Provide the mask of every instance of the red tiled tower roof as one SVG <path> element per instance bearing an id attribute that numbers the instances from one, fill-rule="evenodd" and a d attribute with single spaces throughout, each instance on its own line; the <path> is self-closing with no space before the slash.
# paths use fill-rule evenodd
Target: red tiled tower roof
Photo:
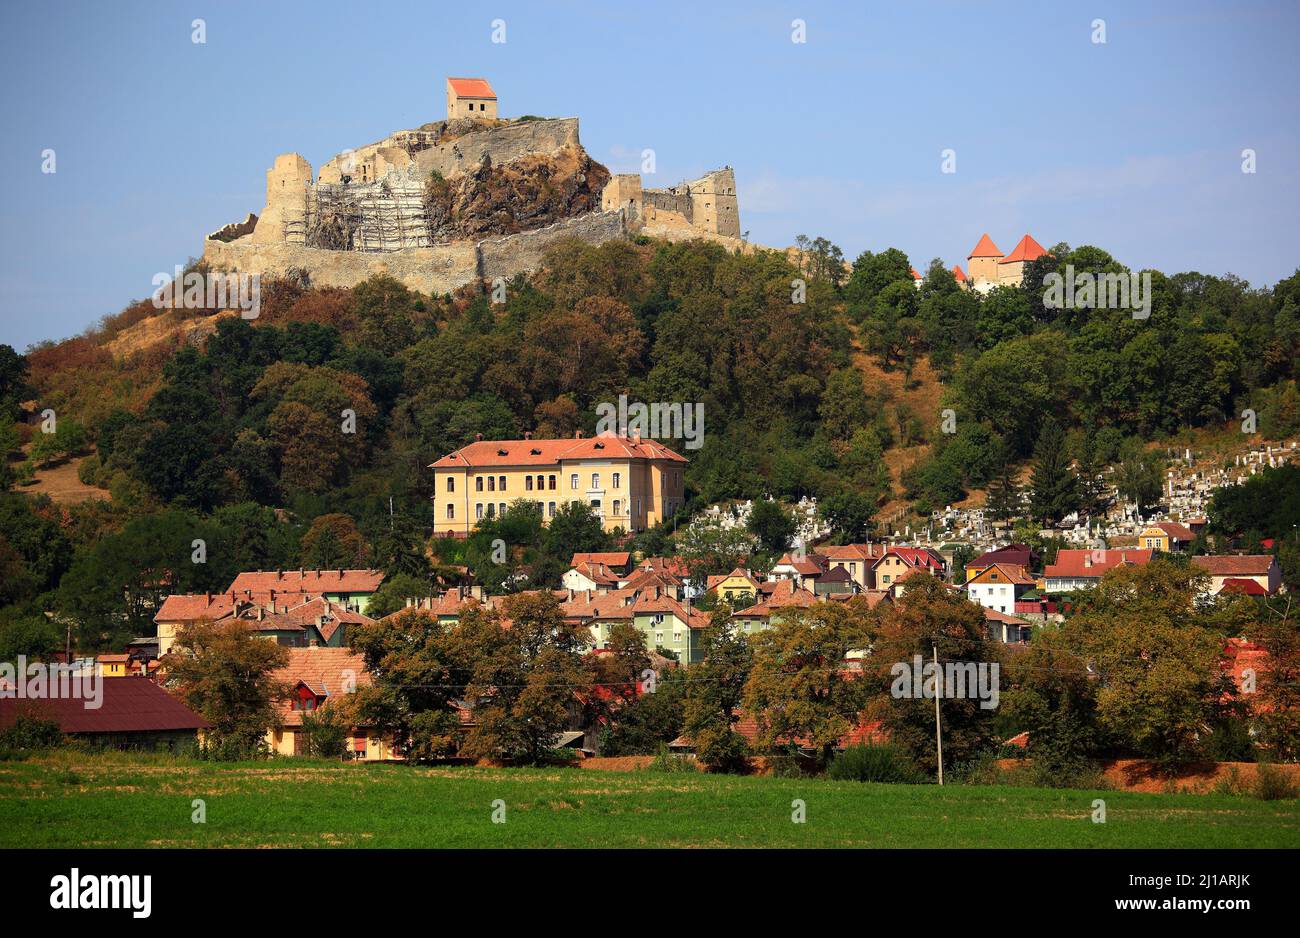
<path id="1" fill-rule="evenodd" d="M 1032 261 L 1049 253 L 1027 232 L 1011 253 L 1002 259 L 999 263 L 1004 264 L 1016 262 L 1027 262 Z"/>
<path id="2" fill-rule="evenodd" d="M 984 233 L 977 244 L 968 257 L 968 259 L 979 257 L 1003 257 L 1002 253 L 992 241 L 988 234 Z"/>

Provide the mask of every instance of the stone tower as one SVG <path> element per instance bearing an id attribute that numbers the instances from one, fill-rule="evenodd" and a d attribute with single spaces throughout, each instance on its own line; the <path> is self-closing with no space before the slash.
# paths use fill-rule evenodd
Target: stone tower
<path id="1" fill-rule="evenodd" d="M 253 241 L 257 243 L 285 241 L 285 224 L 303 221 L 306 212 L 307 190 L 312 182 L 312 166 L 298 153 L 288 153 L 277 156 L 273 167 L 267 171 L 267 190 L 266 203 L 253 234 Z"/>

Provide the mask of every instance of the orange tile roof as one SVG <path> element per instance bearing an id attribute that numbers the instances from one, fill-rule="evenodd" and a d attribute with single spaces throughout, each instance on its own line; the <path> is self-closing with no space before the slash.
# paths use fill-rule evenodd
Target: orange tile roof
<path id="1" fill-rule="evenodd" d="M 628 564 L 631 556 L 629 552 L 606 552 L 574 553 L 570 564 L 575 567 L 583 563 L 595 563 L 613 567 L 621 567 Z"/>
<path id="2" fill-rule="evenodd" d="M 959 282 L 967 282 L 967 277 L 959 264 L 955 264 L 952 270 L 955 280 Z"/>
<path id="3" fill-rule="evenodd" d="M 271 673 L 273 680 L 296 686 L 300 681 L 306 684 L 316 693 L 331 697 L 343 697 L 346 683 L 350 676 L 357 687 L 370 686 L 373 682 L 363 657 L 348 648 L 318 647 L 287 647 L 288 661 L 285 667 Z M 303 711 L 292 710 L 292 701 L 283 701 L 278 705 L 282 724 L 288 726 L 301 725 Z"/>
<path id="4" fill-rule="evenodd" d="M 571 438 L 555 440 L 531 440 L 477 441 L 463 447 L 431 464 L 429 468 L 459 468 L 554 465 L 564 460 L 626 458 L 630 459 L 661 460 L 685 463 L 686 459 L 662 444 L 647 438 L 640 439 L 608 433 L 588 438 Z"/>
<path id="5" fill-rule="evenodd" d="M 831 545 L 819 548 L 819 552 L 829 561 L 860 560 L 873 560 L 883 556 L 887 549 L 884 544 L 867 544 Z"/>
<path id="6" fill-rule="evenodd" d="M 315 594 L 345 592 L 375 592 L 384 579 L 384 572 L 376 570 L 346 569 L 342 570 L 310 570 L 256 571 L 239 573 L 227 592 L 243 592 L 249 590 L 257 592 L 309 592 Z"/>
<path id="7" fill-rule="evenodd" d="M 1032 585 L 1036 583 L 1036 578 L 1029 574 L 1025 567 L 1013 564 L 995 563 L 981 569 L 976 575 L 968 579 L 967 584 L 997 582 L 1009 583 L 1015 585 Z"/>
<path id="8" fill-rule="evenodd" d="M 498 97 L 486 79 L 480 78 L 449 78 L 447 80 L 453 91 L 458 97 L 467 98 L 482 98 L 494 100 Z"/>
<path id="9" fill-rule="evenodd" d="M 916 269 L 915 267 L 911 267 L 910 272 L 913 280 L 923 280 L 924 278 Z"/>
<path id="10" fill-rule="evenodd" d="M 230 614 L 234 607 L 233 598 L 227 594 L 176 594 L 167 596 L 154 617 L 155 622 L 191 622 L 203 619 L 215 620 Z"/>
<path id="11" fill-rule="evenodd" d="M 968 260 L 977 257 L 1003 257 L 1002 253 L 992 241 L 988 234 L 984 233 L 977 244 L 968 257 Z"/>
<path id="12" fill-rule="evenodd" d="M 1031 235 L 1026 234 L 1009 255 L 1003 258 L 999 263 L 1004 264 L 1016 262 L 1027 262 L 1032 261 L 1048 253 Z"/>

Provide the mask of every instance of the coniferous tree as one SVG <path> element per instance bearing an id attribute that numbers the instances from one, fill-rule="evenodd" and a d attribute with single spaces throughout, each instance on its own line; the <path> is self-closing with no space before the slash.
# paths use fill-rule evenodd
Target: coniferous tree
<path id="1" fill-rule="evenodd" d="M 1034 517 L 1049 525 L 1079 508 L 1078 481 L 1072 470 L 1066 451 L 1064 431 L 1055 419 L 1049 417 L 1043 421 L 1034 452 L 1034 465 L 1030 483 L 1031 495 L 1031 511 Z"/>
<path id="2" fill-rule="evenodd" d="M 1020 516 L 1022 512 L 1021 501 L 1021 491 L 1009 466 L 1003 473 L 990 484 L 987 491 L 986 511 L 995 521 L 1008 521 Z"/>

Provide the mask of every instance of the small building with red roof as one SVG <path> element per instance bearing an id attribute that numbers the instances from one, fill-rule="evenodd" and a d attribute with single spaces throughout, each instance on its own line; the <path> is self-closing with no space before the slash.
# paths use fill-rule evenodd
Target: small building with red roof
<path id="1" fill-rule="evenodd" d="M 493 120 L 497 120 L 497 95 L 485 78 L 466 78 L 448 77 L 446 81 L 447 91 L 447 119 L 467 118 Z"/>

